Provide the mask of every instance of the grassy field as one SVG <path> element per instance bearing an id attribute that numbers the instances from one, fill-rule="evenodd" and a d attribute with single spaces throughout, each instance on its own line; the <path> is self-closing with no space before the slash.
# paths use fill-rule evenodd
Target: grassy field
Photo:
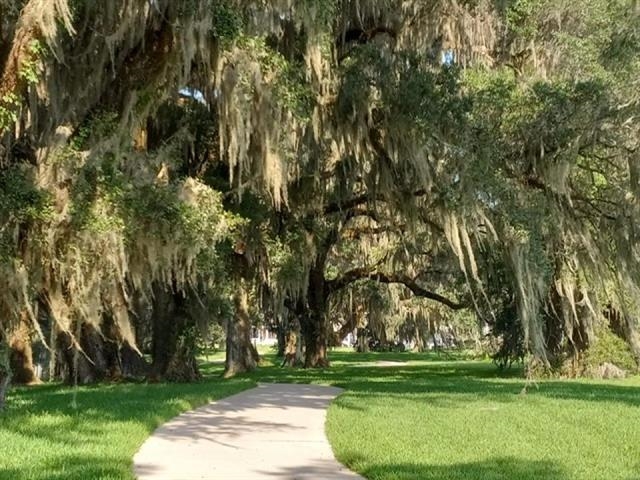
<path id="1" fill-rule="evenodd" d="M 412 354 L 377 354 L 361 355 L 334 353 L 332 369 L 322 372 L 295 371 L 286 373 L 287 381 L 331 384 L 347 389 L 328 410 L 327 432 L 337 458 L 352 469 L 372 480 L 561 480 L 640 480 L 640 378 L 614 382 L 578 381 L 545 381 L 521 394 L 524 383 L 518 372 L 502 378 L 491 363 L 456 360 L 443 361 L 437 357 Z M 283 374 L 279 368 L 267 367 L 251 377 L 263 381 L 282 381 Z M 379 360 L 407 362 L 396 366 L 373 366 Z"/>
<path id="2" fill-rule="evenodd" d="M 208 379 L 196 385 L 120 385 L 80 388 L 77 395 L 78 410 L 71 408 L 72 390 L 52 385 L 13 391 L 9 411 L 0 415 L 0 480 L 77 479 L 131 479 L 131 459 L 140 444 L 156 426 L 184 409 L 252 387 L 256 381 L 331 384 L 347 389 L 328 410 L 327 433 L 339 460 L 372 480 L 482 480 L 573 479 L 640 480 L 640 378 L 614 382 L 572 381 L 546 381 L 520 395 L 524 382 L 515 371 L 509 376 L 499 376 L 492 364 L 451 357 L 411 354 L 360 354 L 332 352 L 333 367 L 325 371 L 281 370 L 272 355 L 267 355 L 263 367 L 251 375 L 230 381 L 220 381 L 221 366 L 217 356 L 203 366 Z M 403 363 L 378 367 L 378 361 L 398 361 Z"/>
<path id="3" fill-rule="evenodd" d="M 156 427 L 180 413 L 209 401 L 231 395 L 254 385 L 252 379 L 235 379 L 228 381 L 221 380 L 222 365 L 208 366 L 211 377 L 200 383 L 187 385 L 137 384 L 103 385 L 79 388 L 75 395 L 77 408 L 73 408 L 74 394 L 72 388 L 48 385 L 17 389 L 10 394 L 8 411 L 0 414 L 0 480 L 91 480 L 132 479 L 132 457 L 142 443 Z"/>

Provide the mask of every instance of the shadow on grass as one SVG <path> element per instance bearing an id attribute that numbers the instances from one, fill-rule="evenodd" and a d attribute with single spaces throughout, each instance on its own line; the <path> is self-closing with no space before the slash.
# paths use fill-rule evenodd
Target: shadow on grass
<path id="1" fill-rule="evenodd" d="M 428 394 L 432 402 L 437 403 L 438 397 L 445 398 L 448 406 L 457 401 L 466 402 L 471 397 L 480 397 L 490 401 L 505 402 L 517 401 L 526 383 L 519 368 L 501 373 L 491 362 L 465 361 L 423 361 L 434 356 L 408 353 L 394 354 L 372 354 L 360 355 L 337 353 L 332 356 L 333 366 L 323 370 L 282 369 L 275 365 L 264 367 L 249 376 L 253 379 L 262 382 L 320 383 L 341 387 L 349 391 L 350 396 L 364 396 L 405 397 L 412 394 Z M 560 400 L 571 400 L 618 403 L 633 406 L 640 406 L 640 383 L 545 380 L 527 388 L 527 395 L 531 397 L 541 397 Z M 367 358 L 369 362 L 385 360 L 416 362 L 393 366 L 362 365 L 362 358 Z"/>
<path id="2" fill-rule="evenodd" d="M 394 480 L 400 478 L 404 480 L 502 480 L 565 480 L 567 476 L 560 466 L 553 462 L 541 461 L 524 461 L 511 458 L 492 458 L 485 461 L 469 463 L 454 463 L 445 466 L 431 465 L 391 464 L 375 465 L 368 468 L 363 472 L 367 478 L 378 480 Z"/>
<path id="3" fill-rule="evenodd" d="M 455 463 L 444 466 L 436 465 L 413 465 L 408 463 L 375 465 L 365 468 L 362 472 L 366 478 L 373 480 L 526 480 L 565 480 L 568 476 L 559 465 L 553 462 L 545 461 L 523 461 L 511 458 L 492 458 L 485 461 L 469 463 Z M 335 478 L 335 470 L 327 468 L 321 464 L 316 465 L 296 466 L 273 472 L 261 472 L 264 476 L 283 479 L 302 478 Z M 353 464 L 358 462 L 361 458 L 354 456 L 345 463 Z M 341 479 L 353 478 L 346 474 Z"/>
<path id="4" fill-rule="evenodd" d="M 0 480 L 20 480 L 26 478 L 34 478 L 50 480 L 84 479 L 89 480 L 130 478 L 123 475 L 123 472 L 119 465 L 122 459 L 116 458 L 107 458 L 96 455 L 75 455 L 71 453 L 65 456 L 64 462 L 53 461 L 49 462 L 43 462 L 38 465 L 39 471 L 34 470 L 30 473 L 24 468 L 18 468 L 4 469 L 0 470 Z"/>
<path id="5" fill-rule="evenodd" d="M 0 480 L 18 480 L 132 478 L 131 461 L 135 452 L 151 431 L 167 420 L 183 411 L 252 387 L 257 382 L 333 384 L 349 391 L 337 401 L 345 408 L 357 409 L 372 397 L 415 399 L 438 407 L 440 402 L 449 407 L 459 401 L 461 405 L 474 398 L 506 403 L 517 401 L 524 384 L 521 371 L 516 370 L 502 374 L 489 362 L 466 361 L 464 355 L 424 354 L 358 354 L 334 351 L 331 356 L 333 367 L 323 370 L 280 369 L 273 355 L 266 355 L 265 367 L 244 377 L 226 381 L 219 378 L 221 365 L 208 365 L 206 371 L 211 377 L 201 383 L 181 385 L 149 384 L 102 385 L 79 388 L 75 393 L 78 409 L 72 408 L 73 389 L 54 385 L 15 389 L 10 394 L 9 409 L 0 415 Z M 523 462 L 505 457 L 484 462 L 450 465 L 446 467 L 403 464 L 368 465 L 363 472 L 370 479 L 449 479 L 453 480 L 484 479 L 488 480 L 541 478 L 553 480 L 565 478 L 557 465 L 538 462 Z M 544 381 L 536 388 L 530 388 L 527 396 L 640 406 L 640 385 L 636 382 L 602 382 Z M 397 361 L 403 364 L 383 367 L 371 365 L 378 361 Z M 265 399 L 280 405 L 285 399 Z M 357 465 L 358 458 L 345 459 L 352 465 Z M 627 480 L 640 480 L 639 476 Z"/>
<path id="6" fill-rule="evenodd" d="M 134 384 L 96 385 L 75 389 L 58 385 L 45 385 L 11 390 L 7 411 L 0 413 L 0 480 L 34 480 L 57 479 L 74 480 L 97 479 L 132 479 L 132 457 L 142 443 L 154 429 L 176 415 L 214 400 L 232 395 L 255 385 L 249 378 L 226 380 L 219 378 L 220 370 L 218 376 L 191 384 Z M 75 399 L 77 409 L 71 405 Z"/>

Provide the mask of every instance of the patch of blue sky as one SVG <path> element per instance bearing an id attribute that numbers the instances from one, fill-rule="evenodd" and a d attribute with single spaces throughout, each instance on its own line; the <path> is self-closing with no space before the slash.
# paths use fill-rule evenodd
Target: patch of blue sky
<path id="1" fill-rule="evenodd" d="M 185 87 L 181 89 L 180 88 L 179 93 L 184 96 L 192 98 L 197 101 L 205 105 L 207 104 L 204 94 L 200 90 L 192 88 Z"/>

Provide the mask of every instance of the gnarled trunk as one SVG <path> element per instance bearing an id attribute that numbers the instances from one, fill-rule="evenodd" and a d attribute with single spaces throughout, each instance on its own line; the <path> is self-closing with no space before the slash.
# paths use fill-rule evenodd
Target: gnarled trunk
<path id="1" fill-rule="evenodd" d="M 67 332 L 57 334 L 57 356 L 59 375 L 67 384 L 88 384 L 97 382 L 113 377 L 117 362 L 117 348 L 114 341 L 109 339 L 93 325 L 85 324 L 72 335 Z"/>
<path id="2" fill-rule="evenodd" d="M 175 289 L 168 291 L 158 285 L 154 286 L 152 349 L 152 378 L 180 382 L 189 382 L 199 379 L 200 375 L 196 359 L 196 330 L 194 321 L 187 309 L 186 300 L 182 294 Z"/>
<path id="3" fill-rule="evenodd" d="M 357 352 L 362 353 L 367 353 L 370 351 L 369 344 L 369 339 L 367 334 L 367 330 L 363 328 L 359 328 L 357 332 Z"/>
<path id="4" fill-rule="evenodd" d="M 565 339 L 564 322 L 562 317 L 563 313 L 563 306 L 562 299 L 554 286 L 552 288 L 549 297 L 549 311 L 543 314 L 545 325 L 544 334 L 548 357 L 552 367 L 557 368 L 562 364 L 566 353 L 563 345 Z"/>
<path id="5" fill-rule="evenodd" d="M 119 348 L 119 359 L 120 375 L 124 378 L 141 378 L 146 376 L 151 372 L 151 367 L 149 364 L 139 352 L 127 344 L 125 343 Z"/>
<path id="6" fill-rule="evenodd" d="M 114 325 L 107 321 L 98 328 L 85 323 L 75 334 L 75 339 L 67 332 L 58 332 L 53 336 L 55 340 L 56 352 L 53 357 L 56 364 L 57 376 L 67 383 L 89 384 L 105 380 L 116 381 L 125 378 L 142 378 L 149 373 L 150 367 L 141 354 L 129 345 L 121 343 L 114 330 L 109 329 Z"/>
<path id="7" fill-rule="evenodd" d="M 324 312 L 311 312 L 311 318 L 305 322 L 305 328 L 303 328 L 303 333 L 305 344 L 305 368 L 325 368 L 329 366 L 329 361 L 327 355 L 327 332 L 326 323 L 324 317 Z"/>
<path id="8" fill-rule="evenodd" d="M 38 383 L 40 379 L 36 376 L 33 360 L 31 330 L 27 313 L 23 312 L 21 316 L 19 325 L 12 333 L 9 340 L 10 354 L 10 366 L 13 373 L 12 381 L 17 384 L 28 385 Z"/>
<path id="9" fill-rule="evenodd" d="M 286 321 L 283 329 L 284 333 L 285 341 L 283 352 L 283 361 L 282 366 L 295 367 L 302 366 L 304 362 L 304 356 L 302 350 L 302 344 L 300 323 L 294 315 L 290 315 Z"/>
<path id="10" fill-rule="evenodd" d="M 309 280 L 308 303 L 305 313 L 302 318 L 301 324 L 305 345 L 305 368 L 324 368 L 329 366 L 329 361 L 327 356 L 328 334 L 328 328 L 326 317 L 328 291 L 324 274 L 324 262 L 318 262 L 310 272 Z"/>
<path id="11" fill-rule="evenodd" d="M 251 342 L 251 322 L 248 310 L 248 295 L 246 281 L 244 278 L 237 278 L 237 289 L 234 295 L 234 301 L 235 313 L 233 318 L 228 320 L 227 327 L 226 351 L 225 368 L 224 376 L 228 378 L 238 374 L 254 370 L 259 362 L 259 356 L 257 351 Z"/>
<path id="12" fill-rule="evenodd" d="M 6 398 L 11 379 L 11 371 L 9 357 L 9 346 L 3 334 L 0 331 L 0 411 L 3 410 L 6 403 Z"/>

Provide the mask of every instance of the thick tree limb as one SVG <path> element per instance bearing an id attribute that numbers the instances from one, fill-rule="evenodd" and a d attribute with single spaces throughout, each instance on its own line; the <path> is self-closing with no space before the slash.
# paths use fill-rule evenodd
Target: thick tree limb
<path id="1" fill-rule="evenodd" d="M 433 300 L 442 304 L 454 310 L 461 310 L 469 307 L 469 305 L 452 300 L 444 296 L 428 290 L 418 285 L 413 279 L 401 274 L 395 274 L 389 275 L 378 273 L 376 273 L 369 276 L 370 279 L 381 283 L 396 284 L 402 284 L 408 288 L 416 296 Z"/>
<path id="2" fill-rule="evenodd" d="M 324 214 L 328 215 L 334 213 L 339 213 L 364 205 L 376 202 L 390 202 L 390 199 L 381 194 L 374 195 L 366 193 L 341 202 L 332 202 L 324 206 Z M 425 196 L 428 192 L 423 189 L 418 189 L 411 192 L 406 192 L 407 195 L 414 197 L 418 197 Z"/>
<path id="3" fill-rule="evenodd" d="M 406 230 L 406 226 L 401 225 L 395 228 L 390 226 L 388 227 L 385 226 L 381 227 L 365 227 L 359 228 L 351 227 L 347 228 L 341 232 L 341 238 L 347 240 L 358 240 L 364 236 L 375 235 L 379 235 L 391 232 L 394 232 L 400 234 L 404 233 Z"/>
<path id="4" fill-rule="evenodd" d="M 469 308 L 469 305 L 452 300 L 444 296 L 424 288 L 417 284 L 415 280 L 406 275 L 397 273 L 389 274 L 373 271 L 370 268 L 364 267 L 349 271 L 342 276 L 334 280 L 327 282 L 328 286 L 328 291 L 332 293 L 341 289 L 358 280 L 367 279 L 387 284 L 401 284 L 408 288 L 415 296 L 430 299 L 440 303 L 454 310 L 459 310 Z"/>
<path id="5" fill-rule="evenodd" d="M 19 99 L 26 90 L 29 82 L 24 70 L 38 59 L 38 50 L 34 48 L 34 44 L 44 42 L 53 48 L 57 43 L 58 25 L 62 24 L 68 32 L 73 33 L 72 16 L 67 0 L 29 0 L 22 10 L 11 42 L 9 51 L 0 71 L 0 112 L 4 118 L 0 118 L 0 135 L 9 128 L 7 120 L 16 114 L 20 107 Z"/>
<path id="6" fill-rule="evenodd" d="M 324 206 L 324 214 L 326 215 L 343 212 L 357 207 L 371 203 L 375 201 L 384 201 L 385 199 L 380 195 L 372 195 L 367 193 L 352 198 L 348 200 L 341 202 L 332 202 Z"/>

